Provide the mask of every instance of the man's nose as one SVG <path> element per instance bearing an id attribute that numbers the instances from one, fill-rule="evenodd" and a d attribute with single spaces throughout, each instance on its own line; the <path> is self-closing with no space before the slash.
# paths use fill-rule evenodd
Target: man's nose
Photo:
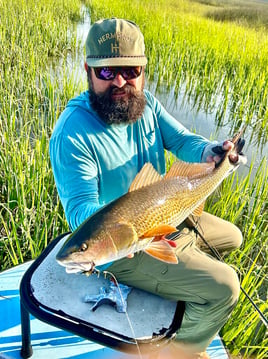
<path id="1" fill-rule="evenodd" d="M 127 82 L 120 73 L 117 73 L 116 76 L 113 81 L 113 85 L 117 86 L 119 88 L 123 87 L 126 83 Z"/>

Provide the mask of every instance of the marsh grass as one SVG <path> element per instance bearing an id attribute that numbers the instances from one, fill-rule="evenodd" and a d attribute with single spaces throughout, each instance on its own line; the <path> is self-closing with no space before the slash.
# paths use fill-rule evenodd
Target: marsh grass
<path id="1" fill-rule="evenodd" d="M 80 84 L 75 74 L 69 72 L 68 61 L 80 49 L 75 32 L 75 24 L 81 17 L 81 3 L 77 0 L 41 0 L 37 3 L 33 0 L 0 0 L 0 219 L 0 271 L 38 256 L 50 240 L 68 229 L 55 187 L 48 154 L 48 142 L 56 120 L 69 99 L 86 87 L 86 81 Z M 231 130 L 246 122 L 252 129 L 252 138 L 262 145 L 267 139 L 267 32 L 224 24 L 202 17 L 212 4 L 204 5 L 181 0 L 137 1 L 84 1 L 90 9 L 92 22 L 100 17 L 115 16 L 130 18 L 139 24 L 145 36 L 149 61 L 146 71 L 149 81 L 153 80 L 164 91 L 175 88 L 175 95 L 179 96 L 182 86 L 185 91 L 185 102 L 189 97 L 194 101 L 196 108 L 211 110 L 217 108 L 216 122 L 221 126 L 229 122 Z M 262 311 L 267 314 L 267 204 L 267 165 L 264 159 L 254 176 L 253 168 L 242 178 L 236 175 L 229 177 L 207 202 L 207 210 L 235 223 L 241 228 L 245 238 L 243 246 L 226 259 L 237 268 L 244 288 L 254 299 Z M 238 305 L 222 332 L 230 350 L 236 353 L 243 351 L 246 357 L 252 354 L 261 359 L 266 358 L 267 342 L 264 327 L 255 311 L 242 295 Z M 168 156 L 167 161 L 174 160 Z"/>
<path id="2" fill-rule="evenodd" d="M 251 165 L 249 172 L 243 179 L 239 181 L 236 175 L 228 178 L 220 188 L 218 192 L 207 203 L 208 210 L 236 224 L 241 228 L 244 235 L 244 242 L 241 249 L 230 255 L 227 260 L 232 265 L 234 265 L 240 277 L 241 286 L 254 300 L 259 309 L 264 313 L 267 319 L 268 309 L 267 295 L 268 249 L 268 205 L 267 201 L 268 195 L 268 187 L 267 182 L 268 172 L 267 163 L 264 159 L 257 171 L 256 175 L 253 174 Z M 257 354 L 257 358 L 266 358 L 268 345 L 267 328 L 261 322 L 257 312 L 253 308 L 243 293 L 241 291 L 239 302 L 230 319 L 222 330 L 223 339 L 233 354 L 243 353 L 243 357 L 250 357 Z"/>
<path id="3" fill-rule="evenodd" d="M 206 16 L 213 19 L 217 21 L 226 22 L 234 22 L 240 25 L 249 26 L 256 28 L 264 28 L 268 29 L 268 10 L 267 6 L 263 5 L 256 8 L 256 4 L 251 6 L 243 7 L 244 8 L 238 7 L 223 8 L 215 11 L 211 11 L 207 12 Z"/>
<path id="4" fill-rule="evenodd" d="M 0 270 L 19 264 L 28 259 L 37 257 L 42 251 L 49 241 L 67 228 L 62 209 L 56 194 L 52 172 L 50 167 L 48 151 L 48 143 L 52 128 L 56 119 L 70 97 L 74 94 L 75 90 L 67 80 L 60 83 L 56 81 L 52 84 L 48 64 L 53 59 L 60 58 L 75 50 L 78 45 L 75 34 L 72 30 L 75 22 L 80 18 L 80 1 L 40 1 L 26 0 L 14 1 L 1 1 L 0 14 L 0 105 L 0 142 L 1 146 L 0 159 L 0 188 L 1 192 L 0 217 Z"/>
<path id="5" fill-rule="evenodd" d="M 233 22 L 239 25 L 256 28 L 263 28 L 268 29 L 268 6 L 267 2 L 263 1 L 238 0 L 224 0 L 226 1 L 218 0 L 191 0 L 192 2 L 207 5 L 208 10 L 204 12 L 204 15 L 217 21 L 226 22 Z"/>

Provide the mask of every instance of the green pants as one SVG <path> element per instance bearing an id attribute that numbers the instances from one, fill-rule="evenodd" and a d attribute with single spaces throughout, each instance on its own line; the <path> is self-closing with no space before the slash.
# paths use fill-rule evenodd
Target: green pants
<path id="1" fill-rule="evenodd" d="M 194 351 L 204 351 L 220 329 L 224 325 L 238 300 L 240 288 L 239 282 L 236 272 L 229 266 L 212 257 L 206 247 L 193 231 L 184 228 L 176 241 L 177 245 L 176 252 L 179 261 L 178 264 L 168 264 L 153 258 L 143 252 L 136 253 L 133 259 L 125 258 L 115 262 L 109 267 L 109 271 L 113 273 L 119 282 L 148 291 L 168 299 L 185 301 L 186 307 L 181 327 L 176 336 L 177 342 L 190 347 Z M 241 233 L 237 227 L 230 223 L 207 213 L 203 213 L 199 220 L 201 232 L 208 243 L 222 253 L 227 252 L 240 246 L 242 239 Z"/>

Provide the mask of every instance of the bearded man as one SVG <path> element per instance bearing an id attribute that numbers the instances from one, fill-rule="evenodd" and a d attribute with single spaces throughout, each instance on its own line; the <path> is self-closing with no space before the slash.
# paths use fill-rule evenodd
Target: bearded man
<path id="1" fill-rule="evenodd" d="M 74 230 L 86 219 L 102 207 L 126 193 L 135 177 L 145 163 L 150 162 L 161 176 L 166 172 L 165 150 L 172 152 L 179 159 L 190 162 L 220 161 L 225 152 L 233 146 L 230 140 L 215 144 L 202 137 L 189 131 L 167 112 L 158 100 L 144 88 L 145 78 L 145 68 L 147 61 L 143 36 L 138 26 L 134 22 L 113 18 L 98 21 L 91 26 L 86 42 L 86 67 L 89 89 L 70 101 L 56 123 L 50 142 L 50 154 L 53 171 L 57 188 L 70 228 Z M 143 252 L 137 253 L 131 258 L 124 258 L 101 267 L 100 270 L 108 268 L 120 282 L 146 290 L 163 297 L 176 301 L 185 301 L 185 311 L 181 327 L 176 336 L 175 341 L 196 358 L 208 358 L 205 350 L 214 337 L 227 320 L 238 299 L 239 293 L 239 283 L 236 273 L 232 268 L 210 256 L 197 245 L 198 239 L 192 231 L 186 228 L 177 242 L 176 254 L 178 258 L 178 264 L 163 263 Z M 219 251 L 229 251 L 238 247 L 242 240 L 241 232 L 234 225 L 207 213 L 202 213 L 199 222 L 206 240 Z M 234 163 L 239 158 L 232 158 Z"/>

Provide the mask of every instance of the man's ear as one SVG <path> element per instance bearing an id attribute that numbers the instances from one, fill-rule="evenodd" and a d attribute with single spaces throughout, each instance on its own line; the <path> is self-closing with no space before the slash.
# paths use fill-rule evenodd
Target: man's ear
<path id="1" fill-rule="evenodd" d="M 88 71 L 88 66 L 87 62 L 84 63 L 84 67 L 86 71 L 87 73 Z"/>

